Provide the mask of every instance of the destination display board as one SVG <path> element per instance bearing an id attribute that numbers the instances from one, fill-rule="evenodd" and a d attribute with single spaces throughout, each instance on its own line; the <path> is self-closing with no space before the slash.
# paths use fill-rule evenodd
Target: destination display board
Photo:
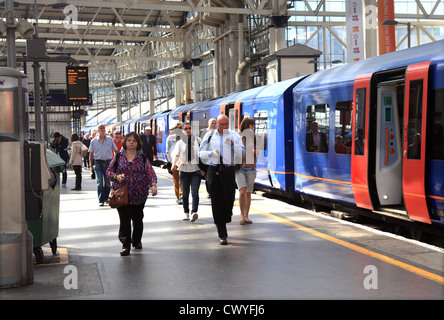
<path id="1" fill-rule="evenodd" d="M 67 100 L 70 102 L 85 102 L 89 100 L 89 94 L 88 71 L 88 67 L 66 67 L 66 72 L 67 94 Z"/>

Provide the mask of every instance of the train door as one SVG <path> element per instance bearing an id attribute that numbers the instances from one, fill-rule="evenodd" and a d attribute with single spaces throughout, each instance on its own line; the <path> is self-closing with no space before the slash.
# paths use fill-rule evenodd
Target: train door
<path id="1" fill-rule="evenodd" d="M 426 201 L 425 186 L 426 145 L 428 76 L 430 64 L 430 61 L 412 65 L 407 68 L 405 90 L 404 132 L 403 147 L 403 187 L 405 204 L 407 212 L 412 219 L 426 223 L 431 224 L 431 222 Z"/>
<path id="2" fill-rule="evenodd" d="M 368 162 L 369 154 L 368 150 L 369 140 L 369 120 L 370 83 L 372 74 L 365 74 L 355 78 L 353 93 L 353 113 L 352 136 L 351 175 L 352 187 L 356 203 L 358 207 L 364 208 L 372 210 L 373 207 L 370 195 L 368 175 Z"/>
<path id="3" fill-rule="evenodd" d="M 224 114 L 228 117 L 229 121 L 229 130 L 233 130 L 237 132 L 240 127 L 240 124 L 242 120 L 242 102 L 239 101 L 235 103 L 223 104 L 220 109 L 220 114 Z"/>
<path id="4" fill-rule="evenodd" d="M 429 62 L 409 66 L 405 68 L 390 72 L 385 72 L 360 76 L 355 79 L 354 92 L 352 163 L 352 185 L 357 205 L 364 208 L 407 216 L 414 220 L 430 223 L 425 194 L 425 171 L 427 107 L 427 86 Z"/>

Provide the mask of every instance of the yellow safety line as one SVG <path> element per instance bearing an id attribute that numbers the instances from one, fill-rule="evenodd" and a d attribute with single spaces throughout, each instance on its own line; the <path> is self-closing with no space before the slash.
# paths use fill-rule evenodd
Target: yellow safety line
<path id="1" fill-rule="evenodd" d="M 328 235 L 303 226 L 270 213 L 265 212 L 256 208 L 255 209 L 252 205 L 251 210 L 252 210 L 268 217 L 272 219 L 313 235 L 324 239 L 358 252 L 385 262 L 401 268 L 414 273 L 418 275 L 441 284 L 444 284 L 444 277 L 435 274 L 413 266 L 378 253 L 353 244 L 336 238 Z"/>

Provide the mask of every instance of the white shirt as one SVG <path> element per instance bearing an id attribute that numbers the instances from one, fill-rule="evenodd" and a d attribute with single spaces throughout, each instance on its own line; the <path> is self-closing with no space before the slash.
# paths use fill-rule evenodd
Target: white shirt
<path id="1" fill-rule="evenodd" d="M 179 140 L 176 144 L 172 153 L 172 166 L 176 165 L 179 167 L 179 171 L 188 172 L 193 172 L 201 170 L 198 165 L 199 163 L 198 154 L 199 146 L 201 139 L 197 137 L 194 140 L 193 151 L 195 152 L 191 156 L 191 161 L 188 161 L 186 152 L 187 150 L 187 144 L 184 140 Z"/>
<path id="2" fill-rule="evenodd" d="M 201 145 L 199 149 L 199 158 L 206 160 L 206 164 L 210 165 L 215 166 L 220 163 L 220 159 L 222 158 L 222 163 L 229 166 L 242 163 L 242 158 L 245 153 L 245 148 L 242 142 L 242 140 L 239 134 L 233 131 L 226 130 L 222 135 L 216 130 L 207 133 L 203 139 Z M 224 142 L 228 139 L 231 139 L 233 142 L 233 146 Z M 213 153 L 214 150 L 219 150 L 220 156 L 214 156 Z M 212 134 L 209 144 L 208 141 Z"/>

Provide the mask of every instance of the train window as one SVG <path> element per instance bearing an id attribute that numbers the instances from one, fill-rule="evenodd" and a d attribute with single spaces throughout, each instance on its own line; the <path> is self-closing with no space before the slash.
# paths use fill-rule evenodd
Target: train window
<path id="1" fill-rule="evenodd" d="M 306 114 L 307 129 L 306 138 L 306 150 L 309 152 L 317 152 L 326 153 L 328 152 L 329 142 L 330 116 L 330 108 L 328 104 L 318 104 L 316 105 L 311 105 L 307 107 Z"/>
<path id="2" fill-rule="evenodd" d="M 444 89 L 437 89 L 432 91 L 430 103 L 431 109 L 430 111 L 433 116 L 433 121 L 431 134 L 432 138 L 427 140 L 431 142 L 431 158 L 434 160 L 444 160 L 444 130 L 443 125 L 444 121 L 444 117 L 442 101 L 444 101 Z"/>
<path id="3" fill-rule="evenodd" d="M 355 146 L 355 155 L 364 155 L 364 149 L 365 129 L 366 123 L 365 125 L 366 103 L 366 88 L 360 88 L 356 90 L 356 123 L 355 142 L 354 140 Z"/>
<path id="4" fill-rule="evenodd" d="M 421 155 L 421 140 L 422 120 L 422 116 L 423 84 L 423 80 L 422 79 L 418 80 L 410 81 L 409 104 L 408 134 L 408 146 L 407 155 L 408 159 L 420 159 Z"/>
<path id="5" fill-rule="evenodd" d="M 255 125 L 254 132 L 256 136 L 256 140 L 257 144 L 256 146 L 258 150 L 265 151 L 267 150 L 267 146 L 268 124 L 268 115 L 267 111 L 259 111 L 261 112 L 254 113 L 253 118 L 255 122 Z"/>
<path id="6" fill-rule="evenodd" d="M 352 99 L 347 101 L 343 101 L 337 102 L 335 110 L 335 152 L 339 154 L 346 154 L 350 153 L 351 147 L 352 131 Z"/>

